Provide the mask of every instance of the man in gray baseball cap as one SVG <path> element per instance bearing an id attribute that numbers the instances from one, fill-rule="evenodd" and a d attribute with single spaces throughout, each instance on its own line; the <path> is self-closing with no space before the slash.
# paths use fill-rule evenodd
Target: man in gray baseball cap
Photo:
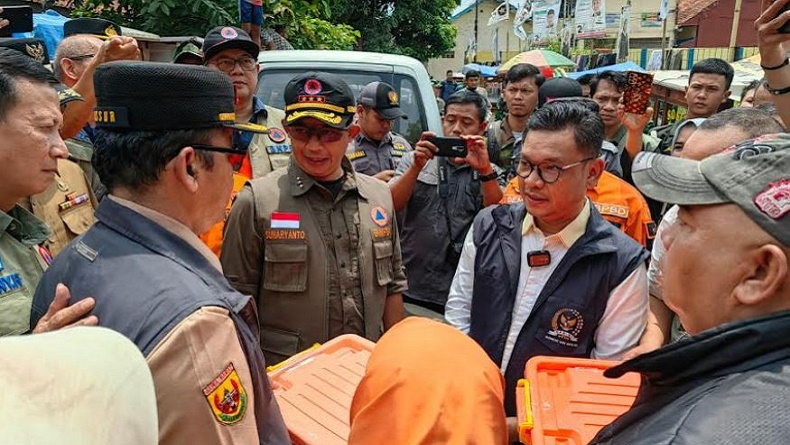
<path id="1" fill-rule="evenodd" d="M 608 376 L 617 377 L 631 371 L 643 373 L 643 384 L 636 401 L 629 411 L 600 432 L 592 444 L 649 444 L 684 443 L 773 444 L 786 443 L 790 428 L 787 421 L 790 410 L 790 240 L 790 135 L 778 134 L 743 142 L 721 154 L 697 161 L 643 152 L 634 160 L 633 175 L 637 186 L 650 198 L 679 204 L 678 223 L 668 229 L 664 238 L 668 249 L 664 261 L 664 299 L 692 336 L 653 352 L 645 354 L 607 371 Z"/>

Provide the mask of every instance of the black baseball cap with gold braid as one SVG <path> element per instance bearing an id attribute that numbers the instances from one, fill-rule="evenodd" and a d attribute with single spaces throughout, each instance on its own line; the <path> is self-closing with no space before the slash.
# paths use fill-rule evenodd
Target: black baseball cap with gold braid
<path id="1" fill-rule="evenodd" d="M 286 118 L 284 123 L 285 127 L 292 125 L 304 118 L 313 118 L 335 128 L 344 129 L 350 126 L 356 111 L 355 98 L 347 83 L 337 75 L 323 72 L 308 72 L 295 77 L 286 85 L 284 93 Z"/>
<path id="2" fill-rule="evenodd" d="M 97 128 L 124 131 L 158 131 L 199 129 L 225 127 L 256 133 L 269 133 L 265 126 L 248 123 L 236 123 L 234 87 L 229 77 L 222 72 L 201 66 L 132 61 L 120 61 L 101 64 L 93 75 L 97 105 L 93 111 Z"/>
<path id="3" fill-rule="evenodd" d="M 108 39 L 112 37 L 122 35 L 121 27 L 111 21 L 98 18 L 78 18 L 69 20 L 64 23 L 64 38 L 74 35 L 82 34 L 86 34 L 94 36 L 104 40 Z"/>

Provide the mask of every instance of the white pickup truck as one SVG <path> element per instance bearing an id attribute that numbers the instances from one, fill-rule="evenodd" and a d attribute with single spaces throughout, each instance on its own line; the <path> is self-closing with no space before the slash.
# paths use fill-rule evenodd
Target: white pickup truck
<path id="1" fill-rule="evenodd" d="M 349 51 L 298 50 L 294 51 L 264 51 L 259 54 L 260 69 L 258 87 L 256 95 L 269 105 L 280 109 L 284 108 L 283 91 L 288 81 L 298 74 L 309 71 L 323 71 L 339 75 L 348 83 L 355 95 L 367 84 L 374 81 L 383 81 L 391 84 L 400 96 L 400 107 L 408 114 L 408 119 L 400 119 L 395 122 L 394 131 L 413 143 L 417 141 L 422 131 L 433 131 L 441 135 L 441 120 L 429 76 L 423 64 L 411 57 L 389 54 Z"/>

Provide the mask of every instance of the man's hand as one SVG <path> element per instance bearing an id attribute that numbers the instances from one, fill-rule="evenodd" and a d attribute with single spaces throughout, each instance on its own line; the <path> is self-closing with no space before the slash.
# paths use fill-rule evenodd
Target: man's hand
<path id="1" fill-rule="evenodd" d="M 431 141 L 431 139 L 435 138 L 436 134 L 432 132 L 423 132 L 414 149 L 414 164 L 409 168 L 415 168 L 421 171 L 424 166 L 434 157 L 438 149 Z"/>
<path id="2" fill-rule="evenodd" d="M 633 133 L 643 133 L 644 129 L 650 121 L 653 115 L 654 111 L 653 107 L 648 107 L 645 113 L 641 115 L 625 112 L 624 104 L 619 104 L 617 112 L 618 116 L 627 130 Z"/>
<path id="3" fill-rule="evenodd" d="M 98 324 L 98 318 L 93 315 L 88 315 L 95 306 L 95 300 L 92 298 L 86 298 L 69 307 L 70 293 L 67 287 L 62 284 L 58 284 L 56 288 L 54 300 L 50 305 L 47 312 L 39 321 L 33 331 L 33 333 L 39 333 L 48 332 L 70 327 L 81 326 L 94 326 Z"/>
<path id="4" fill-rule="evenodd" d="M 4 8 L 0 7 L 0 29 L 10 25 L 10 22 L 6 19 L 2 18 L 3 9 Z"/>
<path id="5" fill-rule="evenodd" d="M 453 162 L 460 164 L 466 163 L 473 169 L 484 175 L 492 173 L 493 169 L 489 159 L 486 141 L 482 136 L 477 135 L 475 136 L 460 136 L 465 141 L 468 151 L 466 158 L 454 158 Z"/>
<path id="6" fill-rule="evenodd" d="M 753 23 L 758 33 L 758 44 L 760 48 L 761 59 L 761 63 L 767 66 L 777 66 L 787 57 L 783 47 L 784 42 L 790 41 L 790 34 L 780 33 L 778 31 L 790 18 L 790 10 L 779 14 L 783 7 L 790 3 L 790 0 L 762 0 L 762 13 L 758 19 Z M 765 60 L 768 58 L 772 60 Z"/>
<path id="7" fill-rule="evenodd" d="M 98 64 L 114 61 L 123 60 L 137 60 L 141 59 L 141 54 L 137 42 L 134 38 L 126 36 L 114 36 L 104 42 L 97 53 L 95 58 Z"/>
<path id="8" fill-rule="evenodd" d="M 375 178 L 383 181 L 384 182 L 388 182 L 394 177 L 395 171 L 393 170 L 384 170 L 372 176 Z"/>

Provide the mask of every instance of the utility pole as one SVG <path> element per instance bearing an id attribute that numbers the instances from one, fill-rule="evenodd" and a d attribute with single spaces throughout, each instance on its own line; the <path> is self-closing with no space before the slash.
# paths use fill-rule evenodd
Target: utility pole
<path id="1" fill-rule="evenodd" d="M 738 31 L 741 11 L 742 0 L 736 0 L 735 3 L 734 12 L 729 45 L 729 61 L 731 62 L 735 61 L 737 38 Z"/>
<path id="2" fill-rule="evenodd" d="M 478 42 L 478 17 L 479 13 L 478 9 L 478 0 L 475 0 L 474 6 L 475 10 L 474 23 L 474 53 L 473 62 L 477 64 Z"/>

